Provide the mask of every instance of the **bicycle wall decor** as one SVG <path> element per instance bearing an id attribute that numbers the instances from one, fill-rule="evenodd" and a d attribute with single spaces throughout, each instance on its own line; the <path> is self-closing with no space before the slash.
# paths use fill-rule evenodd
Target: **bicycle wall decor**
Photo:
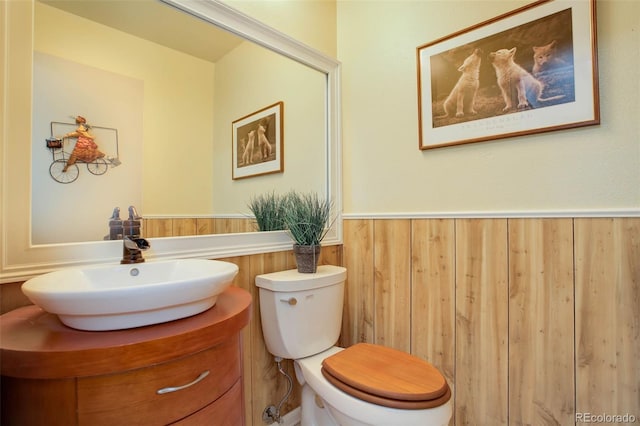
<path id="1" fill-rule="evenodd" d="M 88 125 L 85 118 L 77 115 L 74 123 L 56 122 L 51 122 L 51 137 L 46 140 L 46 146 L 52 153 L 53 160 L 49 168 L 50 176 L 56 181 L 63 184 L 71 183 L 78 179 L 80 171 L 77 163 L 85 163 L 88 171 L 94 175 L 104 175 L 110 167 L 121 165 L 118 154 L 118 136 L 117 129 L 97 126 Z"/>

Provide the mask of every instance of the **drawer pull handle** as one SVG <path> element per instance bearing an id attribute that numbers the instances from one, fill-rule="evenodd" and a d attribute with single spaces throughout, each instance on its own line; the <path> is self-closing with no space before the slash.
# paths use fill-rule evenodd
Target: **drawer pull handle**
<path id="1" fill-rule="evenodd" d="M 167 387 L 157 390 L 157 394 L 164 394 L 179 391 L 194 385 L 201 381 L 210 374 L 208 370 L 202 373 L 193 381 L 187 384 L 181 386 L 173 387 Z"/>

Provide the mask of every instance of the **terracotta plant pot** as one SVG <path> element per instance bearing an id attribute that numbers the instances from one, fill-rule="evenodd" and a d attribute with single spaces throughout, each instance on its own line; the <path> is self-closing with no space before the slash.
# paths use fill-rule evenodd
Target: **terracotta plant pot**
<path id="1" fill-rule="evenodd" d="M 303 273 L 315 273 L 316 271 L 321 249 L 321 245 L 303 245 L 293 244 L 293 250 L 296 260 L 298 272 Z"/>

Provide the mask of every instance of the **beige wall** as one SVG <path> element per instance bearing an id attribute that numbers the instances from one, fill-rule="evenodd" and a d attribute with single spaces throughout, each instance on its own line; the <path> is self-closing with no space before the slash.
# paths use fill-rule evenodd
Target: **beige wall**
<path id="1" fill-rule="evenodd" d="M 338 59 L 342 61 L 343 93 L 344 212 L 350 214 L 534 211 L 569 211 L 617 209 L 638 211 L 640 207 L 640 122 L 637 118 L 640 110 L 640 89 L 637 71 L 640 66 L 638 27 L 640 2 L 612 0 L 597 2 L 598 44 L 602 124 L 597 126 L 424 151 L 418 151 L 417 75 L 415 52 L 416 47 L 531 2 L 517 1 L 337 1 Z"/>

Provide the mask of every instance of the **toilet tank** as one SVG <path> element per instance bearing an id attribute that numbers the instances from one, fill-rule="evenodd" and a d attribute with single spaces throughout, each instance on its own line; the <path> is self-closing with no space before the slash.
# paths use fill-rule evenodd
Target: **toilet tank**
<path id="1" fill-rule="evenodd" d="M 260 275 L 256 276 L 255 283 L 259 289 L 260 311 L 263 334 L 268 351 L 272 354 L 287 359 L 299 359 L 319 353 L 333 346 L 337 341 L 340 334 L 341 327 L 346 269 L 338 266 L 324 265 L 318 267 L 316 273 L 299 273 L 296 269 Z"/>

